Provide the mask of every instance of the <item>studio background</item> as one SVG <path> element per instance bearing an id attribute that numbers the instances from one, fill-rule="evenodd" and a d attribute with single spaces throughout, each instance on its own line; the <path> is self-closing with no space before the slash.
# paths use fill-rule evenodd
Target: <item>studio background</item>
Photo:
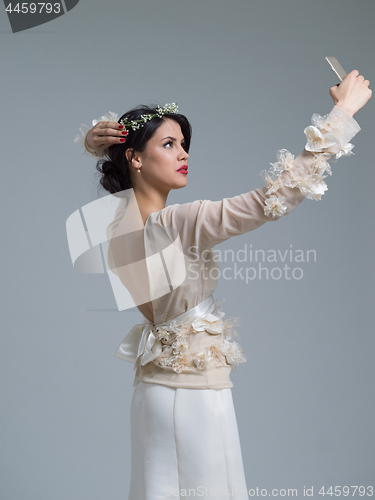
<path id="1" fill-rule="evenodd" d="M 113 357 L 118 345 L 142 315 L 134 309 L 118 312 L 107 275 L 77 273 L 72 267 L 64 224 L 71 213 L 100 196 L 94 159 L 83 155 L 80 147 L 73 142 L 80 125 L 111 111 L 121 114 L 137 104 L 176 102 L 192 123 L 193 133 L 187 188 L 169 193 L 168 204 L 235 196 L 265 185 L 259 172 L 269 169 L 279 149 L 285 148 L 297 156 L 307 142 L 303 132 L 313 113 L 328 114 L 334 105 L 328 89 L 338 82 L 323 57 L 335 55 L 348 72 L 355 68 L 375 85 L 374 27 L 375 3 L 371 0 L 282 0 L 192 0 L 188 2 L 167 0 L 81 0 L 74 10 L 47 24 L 13 35 L 4 9 L 0 16 L 2 177 L 2 225 L 3 229 L 1 387 L 1 497 L 5 500 L 92 500 L 127 499 L 130 477 L 130 406 L 134 373 L 131 365 Z M 286 263 L 303 268 L 303 279 L 254 279 L 246 284 L 243 279 L 220 280 L 214 296 L 223 299 L 226 316 L 241 316 L 240 342 L 248 359 L 231 377 L 248 489 L 297 488 L 301 498 L 304 488 L 314 487 L 314 498 L 322 486 L 351 485 L 374 486 L 374 261 L 373 147 L 374 137 L 374 99 L 354 117 L 363 130 L 353 139 L 355 155 L 331 163 L 333 175 L 325 180 L 329 189 L 318 203 L 307 199 L 288 216 L 219 245 L 216 250 L 260 249 L 316 251 L 316 262 Z M 269 271 L 280 262 L 263 264 Z"/>

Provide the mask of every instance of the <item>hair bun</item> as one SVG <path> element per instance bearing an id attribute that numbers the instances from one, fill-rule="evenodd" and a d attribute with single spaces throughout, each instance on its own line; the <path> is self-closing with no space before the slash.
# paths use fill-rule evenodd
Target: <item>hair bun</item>
<path id="1" fill-rule="evenodd" d="M 112 194 L 128 189 L 132 186 L 129 183 L 130 179 L 127 178 L 126 172 L 123 171 L 123 167 L 110 158 L 106 157 L 98 162 L 96 168 L 102 175 L 100 182 L 104 189 Z"/>

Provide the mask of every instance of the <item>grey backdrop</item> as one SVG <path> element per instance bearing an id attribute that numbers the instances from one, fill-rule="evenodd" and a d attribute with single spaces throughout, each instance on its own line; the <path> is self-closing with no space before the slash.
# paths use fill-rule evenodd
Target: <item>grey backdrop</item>
<path id="1" fill-rule="evenodd" d="M 235 196 L 265 184 L 258 173 L 269 167 L 282 147 L 297 155 L 305 146 L 304 128 L 309 125 L 312 113 L 328 114 L 333 105 L 328 89 L 338 82 L 323 58 L 327 55 L 336 56 L 347 71 L 357 69 L 375 84 L 373 23 L 375 8 L 374 0 L 231 0 L 152 0 L 81 0 L 73 11 L 47 24 L 13 35 L 4 9 L 0 21 L 1 58 L 2 216 L 3 233 L 1 380 L 1 498 L 5 500 L 92 500 L 127 499 L 130 475 L 130 431 L 129 412 L 133 378 L 132 366 L 113 356 L 120 342 L 141 316 L 135 309 L 118 313 L 110 285 L 105 275 L 84 275 L 72 269 L 64 225 L 70 213 L 98 197 L 94 160 L 86 157 L 73 141 L 79 127 L 110 110 L 121 114 L 136 104 L 177 102 L 194 127 L 187 188 L 170 193 L 168 204 Z M 374 100 L 355 116 L 363 130 L 353 139 L 355 155 L 332 164 L 333 176 L 326 179 L 329 189 L 320 202 L 306 200 L 289 216 L 219 245 L 216 250 L 250 248 L 316 250 L 316 262 L 290 263 L 303 269 L 303 279 L 226 280 L 222 277 L 214 297 L 225 298 L 225 315 L 242 317 L 240 342 L 248 359 L 231 377 L 248 488 L 298 488 L 298 496 L 313 486 L 316 499 L 321 486 L 374 485 L 374 214 L 373 192 Z M 281 262 L 263 264 L 270 270 Z"/>

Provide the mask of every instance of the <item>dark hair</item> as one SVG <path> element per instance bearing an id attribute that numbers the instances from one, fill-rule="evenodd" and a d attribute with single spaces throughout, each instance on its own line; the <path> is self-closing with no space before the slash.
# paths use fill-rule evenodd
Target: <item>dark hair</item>
<path id="1" fill-rule="evenodd" d="M 192 129 L 188 120 L 183 114 L 166 113 L 163 118 L 155 117 L 145 123 L 145 125 L 136 130 L 129 129 L 125 143 L 117 144 L 109 147 L 104 158 L 98 161 L 96 168 L 102 175 L 100 179 L 100 183 L 105 190 L 113 194 L 133 187 L 130 174 L 129 164 L 126 157 L 126 153 L 127 149 L 131 148 L 139 152 L 144 151 L 148 142 L 162 123 L 164 118 L 169 118 L 174 120 L 180 125 L 184 140 L 184 148 L 187 153 L 190 147 Z M 141 115 L 148 114 L 155 114 L 157 111 L 157 106 L 151 107 L 144 105 L 134 108 L 123 115 L 119 120 L 125 119 L 129 120 L 141 120 Z"/>

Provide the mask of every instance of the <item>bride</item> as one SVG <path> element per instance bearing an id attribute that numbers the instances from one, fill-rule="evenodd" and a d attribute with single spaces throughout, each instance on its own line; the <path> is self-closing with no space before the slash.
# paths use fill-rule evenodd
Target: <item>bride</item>
<path id="1" fill-rule="evenodd" d="M 183 204 L 166 205 L 169 191 L 187 186 L 189 166 L 191 127 L 186 117 L 179 113 L 175 104 L 154 107 L 138 106 L 120 117 L 112 113 L 97 121 L 91 129 L 84 131 L 82 141 L 87 152 L 96 157 L 102 188 L 120 197 L 115 217 L 107 229 L 109 266 L 130 292 L 143 317 L 143 323 L 134 326 L 117 349 L 116 356 L 133 364 L 136 371 L 131 408 L 131 480 L 129 500 L 151 500 L 189 496 L 230 498 L 236 500 L 248 499 L 248 495 L 231 389 L 230 372 L 246 359 L 239 344 L 234 339 L 239 318 L 225 318 L 225 313 L 214 298 L 219 266 L 213 247 L 234 236 L 243 234 L 288 214 L 306 198 L 319 200 L 327 188 L 323 179 L 332 173 L 328 161 L 352 154 L 353 145 L 349 142 L 361 128 L 353 117 L 371 98 L 370 82 L 354 70 L 340 83 L 329 90 L 335 106 L 327 116 L 313 115 L 312 125 L 305 128 L 307 144 L 297 158 L 286 150 L 279 151 L 278 160 L 269 172 L 264 172 L 265 186 L 236 196 L 217 201 L 199 200 Z M 191 273 L 193 263 L 201 272 Z"/>

